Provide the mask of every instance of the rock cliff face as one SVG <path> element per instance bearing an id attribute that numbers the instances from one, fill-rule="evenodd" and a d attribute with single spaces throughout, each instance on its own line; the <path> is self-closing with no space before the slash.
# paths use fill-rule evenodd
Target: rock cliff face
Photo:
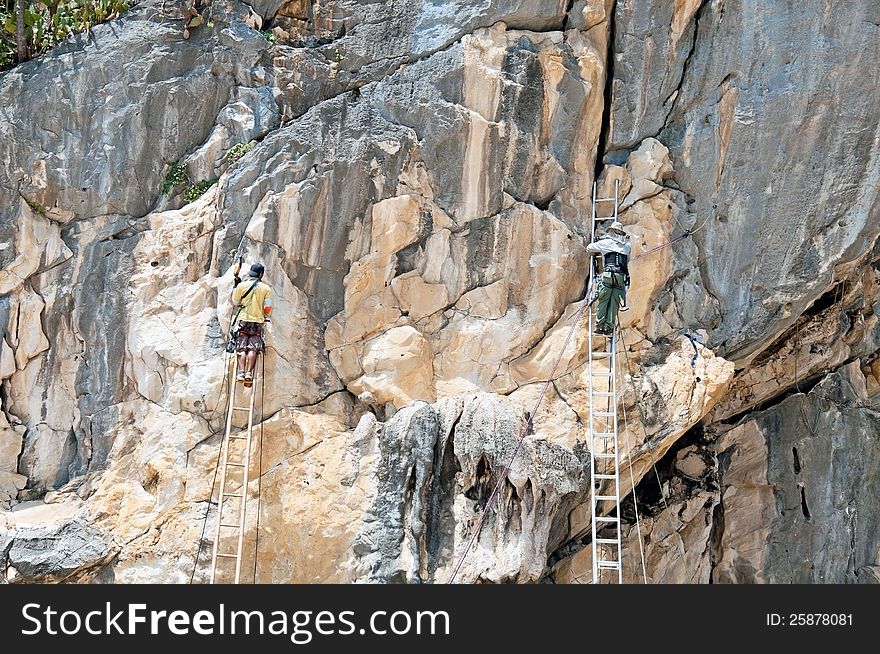
<path id="1" fill-rule="evenodd" d="M 837 9 L 816 0 L 795 9 L 763 1 L 743 9 L 722 1 L 585 0 L 211 1 L 204 22 L 184 40 L 173 3 L 142 0 L 127 15 L 0 75 L 0 556 L 6 582 L 206 582 L 217 498 L 215 471 L 229 390 L 224 345 L 231 315 L 229 298 L 236 255 L 265 263 L 276 307 L 257 389 L 258 436 L 252 450 L 243 579 L 261 582 L 446 582 L 461 562 L 456 582 L 589 582 L 588 338 L 578 312 L 585 296 L 592 182 L 607 196 L 619 183 L 622 221 L 633 238 L 629 311 L 621 314 L 622 492 L 627 582 L 880 582 L 877 524 L 880 387 L 879 111 L 880 13 L 861 2 Z M 497 484 L 500 490 L 482 526 L 479 518 Z M 511 458 L 535 407 L 531 432 Z"/>

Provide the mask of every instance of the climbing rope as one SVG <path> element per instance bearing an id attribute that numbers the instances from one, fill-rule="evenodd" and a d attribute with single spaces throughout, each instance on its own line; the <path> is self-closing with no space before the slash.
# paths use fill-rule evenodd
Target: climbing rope
<path id="1" fill-rule="evenodd" d="M 460 557 L 454 570 L 447 583 L 452 584 L 457 576 L 469 551 L 478 537 L 486 517 L 492 506 L 493 500 L 506 479 L 508 473 L 526 437 L 531 431 L 533 421 L 541 405 L 547 390 L 554 380 L 555 373 L 569 342 L 580 322 L 580 318 L 588 304 L 589 298 L 585 298 L 582 302 L 580 307 L 573 317 L 573 322 L 558 356 L 557 357 L 532 411 L 528 416 L 521 432 L 516 446 L 508 462 L 504 467 L 488 499 L 482 512 L 478 523 L 473 533 Z"/>
<path id="2" fill-rule="evenodd" d="M 641 564 L 644 583 L 648 584 L 642 533 L 641 534 L 640 518 L 637 501 L 636 487 L 633 470 L 632 449 L 629 441 L 628 432 L 628 423 L 625 402 L 621 402 L 624 425 L 624 437 L 628 453 L 627 457 L 629 465 L 629 473 L 631 481 L 631 491 L 633 500 Z M 618 376 L 620 373 L 620 367 L 619 360 L 615 358 L 616 364 L 618 367 Z M 618 328 L 618 334 L 622 337 L 622 329 Z"/>
<path id="3" fill-rule="evenodd" d="M 202 547 L 209 513 L 212 502 L 213 488 L 216 483 L 222 451 L 222 442 L 216 460 L 205 514 L 202 521 L 203 523 L 189 584 L 193 583 L 199 557 Z M 226 352 L 224 359 L 224 377 L 222 382 L 220 395 L 211 416 L 208 420 L 209 425 L 214 413 L 220 404 L 220 398 L 222 397 L 227 386 L 227 380 L 230 375 L 228 370 L 230 353 Z M 224 413 L 229 412 L 229 403 L 232 395 L 226 391 L 226 399 L 224 405 Z M 197 445 L 213 437 L 219 433 L 215 431 L 205 439 L 196 444 Z"/>
<path id="4" fill-rule="evenodd" d="M 669 511 L 669 507 L 653 454 L 649 448 L 647 451 L 657 482 L 665 512 L 669 521 L 670 531 L 676 535 L 683 562 L 686 556 L 684 544 L 680 534 L 675 528 Z M 641 415 L 645 415 L 641 405 L 641 398 L 635 386 L 632 376 L 629 374 L 629 381 Z M 627 370 L 631 370 L 631 366 L 628 354 L 628 350 L 621 330 L 620 339 L 626 359 Z M 635 497 L 635 488 L 633 488 L 634 499 Z"/>

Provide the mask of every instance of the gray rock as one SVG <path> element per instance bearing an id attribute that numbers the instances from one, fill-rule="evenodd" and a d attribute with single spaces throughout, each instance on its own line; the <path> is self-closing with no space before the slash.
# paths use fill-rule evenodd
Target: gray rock
<path id="1" fill-rule="evenodd" d="M 229 41 L 220 37 L 225 32 L 257 34 L 241 23 L 242 4 L 230 2 L 216 12 L 217 26 L 193 29 L 190 40 L 183 40 L 179 21 L 162 17 L 160 0 L 144 2 L 118 20 L 71 39 L 48 54 L 0 75 L 0 106 L 4 107 L 0 128 L 0 159 L 8 163 L 0 171 L 0 185 L 11 199 L 15 190 L 55 219 L 63 222 L 105 214 L 145 215 L 159 197 L 166 166 L 205 139 L 232 86 L 258 84 L 259 63 L 264 56 L 262 39 Z M 1 203 L 0 225 L 10 220 L 11 201 Z"/>
<path id="2" fill-rule="evenodd" d="M 537 581 L 544 569 L 548 552 L 558 544 L 572 502 L 583 494 L 588 483 L 579 457 L 566 448 L 528 437 L 513 458 L 522 430 L 522 418 L 498 396 L 481 394 L 466 398 L 452 398 L 430 405 L 420 402 L 399 411 L 380 431 L 379 488 L 377 498 L 366 517 L 368 527 L 355 544 L 355 552 L 369 569 L 370 579 L 377 582 L 445 582 L 461 562 L 458 582 Z M 468 549 L 469 539 L 502 473 L 504 481 L 475 543 Z M 459 508 L 461 494 L 469 501 Z"/>
<path id="3" fill-rule="evenodd" d="M 739 561 L 721 577 L 715 572 L 715 582 L 753 583 L 761 580 L 771 583 L 870 583 L 878 563 L 877 555 L 880 539 L 875 526 L 880 518 L 880 511 L 874 499 L 880 491 L 880 414 L 877 406 L 869 403 L 857 378 L 858 366 L 852 364 L 830 374 L 808 393 L 791 395 L 777 405 L 753 416 L 755 423 L 766 444 L 766 483 L 757 477 L 738 481 L 741 485 L 769 483 L 776 502 L 769 506 L 769 520 L 762 520 L 757 507 L 751 521 L 761 538 L 751 549 L 739 552 Z M 726 519 L 716 514 L 722 555 L 729 559 L 738 555 L 723 545 L 738 534 L 725 535 Z M 732 482 L 722 463 L 720 481 L 723 490 Z M 729 449 L 718 452 L 722 462 L 729 457 Z"/>
<path id="4" fill-rule="evenodd" d="M 645 107 L 644 130 L 656 129 L 662 115 L 669 114 L 658 138 L 670 148 L 678 185 L 687 194 L 696 225 L 703 228 L 693 237 L 702 255 L 696 260 L 708 291 L 719 303 L 721 319 L 710 332 L 709 346 L 722 355 L 744 363 L 782 331 L 829 286 L 834 267 L 866 256 L 880 229 L 876 219 L 880 153 L 875 130 L 880 110 L 865 87 L 876 88 L 876 81 L 863 73 L 880 65 L 880 33 L 875 27 L 878 9 L 854 2 L 827 15 L 825 3 L 814 0 L 793 7 L 764 2 L 749 7 L 713 2 L 700 9 L 693 52 L 687 58 L 678 95 L 663 105 L 676 74 L 659 74 L 647 84 L 655 104 Z M 633 108 L 618 101 L 613 123 L 625 125 L 632 122 L 627 116 Z M 638 51 L 622 55 L 641 67 Z M 634 31 L 628 23 L 616 26 L 618 35 Z M 653 14 L 632 12 L 633 23 Z M 677 70 L 681 50 L 669 59 Z"/>
<path id="5" fill-rule="evenodd" d="M 111 537 L 87 518 L 79 516 L 68 522 L 43 526 L 22 526 L 17 529 L 8 550 L 7 563 L 15 568 L 18 574 L 17 581 L 43 581 L 60 580 L 75 572 L 103 563 L 113 553 Z"/>

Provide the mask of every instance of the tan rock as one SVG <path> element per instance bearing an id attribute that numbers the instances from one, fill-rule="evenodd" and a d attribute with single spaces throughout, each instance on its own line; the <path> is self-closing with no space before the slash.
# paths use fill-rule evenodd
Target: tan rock
<path id="1" fill-rule="evenodd" d="M 18 303 L 17 326 L 18 324 L 15 351 L 15 359 L 16 365 L 19 370 L 23 369 L 28 361 L 49 348 L 49 342 L 42 330 L 42 323 L 41 319 L 45 303 L 40 295 L 30 290 L 22 289 L 19 293 Z"/>
<path id="2" fill-rule="evenodd" d="M 507 313 L 508 307 L 508 285 L 506 280 L 502 279 L 484 287 L 479 287 L 462 295 L 455 306 L 456 310 L 478 318 L 493 319 L 499 319 Z"/>
<path id="3" fill-rule="evenodd" d="M 397 407 L 401 407 L 420 399 L 433 402 L 434 396 L 432 385 L 431 347 L 427 340 L 414 327 L 404 326 L 391 329 L 366 343 L 361 363 L 364 375 L 348 385 L 354 393 L 370 391 L 379 403 L 392 403 Z"/>
<path id="4" fill-rule="evenodd" d="M 530 432 L 535 437 L 573 449 L 577 442 L 586 440 L 585 431 L 580 423 L 577 413 L 559 396 L 552 384 L 545 390 L 545 384 L 529 384 L 520 387 L 509 395 L 510 399 L 518 403 L 526 414 L 530 415 L 538 405 L 538 412 L 533 418 L 533 426 Z"/>
<path id="5" fill-rule="evenodd" d="M 0 339 L 0 380 L 9 378 L 16 370 L 15 358 L 15 353 L 14 352 L 5 339 Z"/>
<path id="6" fill-rule="evenodd" d="M 18 461 L 18 457 L 22 448 L 22 441 L 26 428 L 24 425 L 15 425 L 14 427 L 9 424 L 4 413 L 0 412 L 0 471 L 4 471 L 12 473 L 16 472 Z"/>
<path id="7" fill-rule="evenodd" d="M 391 286 L 401 309 L 406 312 L 411 320 L 418 321 L 444 308 L 448 302 L 448 293 L 444 284 L 428 284 L 414 271 L 413 271 L 397 277 L 392 281 Z"/>
<path id="8" fill-rule="evenodd" d="M 48 267 L 71 257 L 72 253 L 61 238 L 59 225 L 34 211 L 22 197 L 19 204 L 19 215 L 17 219 L 17 238 L 14 246 L 15 258 L 0 271 L 0 295 L 5 295 L 13 291 L 42 266 Z"/>
<path id="9" fill-rule="evenodd" d="M 28 478 L 22 475 L 4 470 L 0 470 L 0 502 L 15 500 L 19 491 L 25 488 L 27 484 Z"/>
<path id="10" fill-rule="evenodd" d="M 381 201 L 373 205 L 372 212 L 372 232 L 371 236 L 372 252 L 379 258 L 387 257 L 413 243 L 418 239 L 421 227 L 421 207 L 417 196 L 405 195 Z"/>
<path id="11" fill-rule="evenodd" d="M 766 545 L 772 521 L 776 514 L 776 496 L 773 485 L 767 481 L 767 467 L 768 455 L 765 437 L 759 431 L 755 422 L 751 421 L 729 431 L 721 437 L 716 448 L 718 452 L 730 451 L 730 464 L 724 476 L 725 486 L 721 489 L 724 508 L 724 530 L 721 535 L 720 558 L 716 563 L 714 578 L 721 583 L 759 583 L 763 582 L 767 550 Z"/>

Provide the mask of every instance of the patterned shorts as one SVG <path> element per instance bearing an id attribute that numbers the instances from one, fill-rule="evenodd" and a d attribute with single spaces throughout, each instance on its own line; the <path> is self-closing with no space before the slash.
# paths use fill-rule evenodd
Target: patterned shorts
<path id="1" fill-rule="evenodd" d="M 264 350 L 263 331 L 263 327 L 262 323 L 242 322 L 240 323 L 236 342 L 236 352 L 255 351 L 261 354 Z"/>

